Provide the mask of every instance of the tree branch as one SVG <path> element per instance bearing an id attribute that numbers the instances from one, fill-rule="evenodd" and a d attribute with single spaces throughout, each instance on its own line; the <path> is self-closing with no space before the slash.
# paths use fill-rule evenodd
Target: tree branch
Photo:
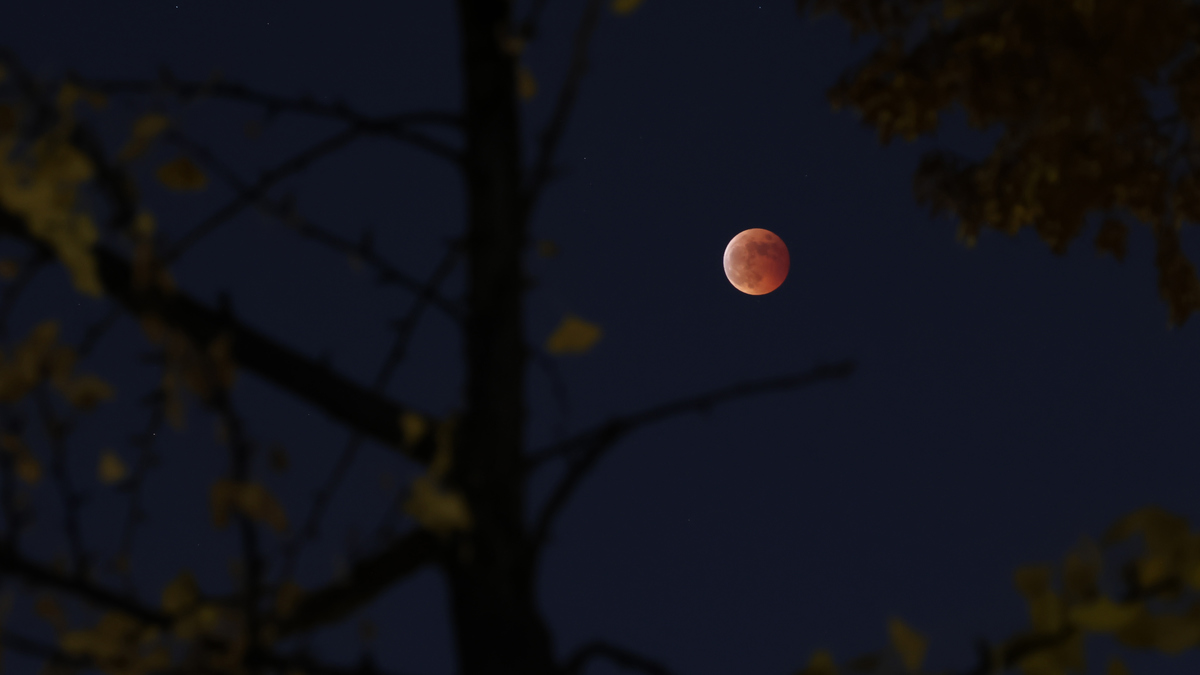
<path id="1" fill-rule="evenodd" d="M 549 122 L 541 135 L 536 159 L 524 189 L 527 213 L 531 213 L 545 184 L 551 177 L 555 153 L 564 132 L 576 99 L 580 83 L 587 69 L 588 46 L 598 24 L 603 0 L 589 0 L 576 33 L 573 55 L 568 71 Z"/>
<path id="2" fill-rule="evenodd" d="M 169 617 L 161 612 L 146 607 L 138 602 L 135 597 L 121 595 L 97 585 L 83 577 L 66 575 L 28 560 L 11 547 L 0 545 L 0 572 L 10 574 L 21 578 L 31 584 L 67 593 L 85 601 L 125 613 L 145 623 L 152 624 L 161 628 L 167 628 L 171 625 Z"/>
<path id="3" fill-rule="evenodd" d="M 384 549 L 355 563 L 346 580 L 304 594 L 295 611 L 280 624 L 281 637 L 299 633 L 339 621 L 373 600 L 394 583 L 414 573 L 435 560 L 439 554 L 440 543 L 434 534 L 418 528 L 395 540 Z"/>
<path id="4" fill-rule="evenodd" d="M 603 641 L 594 641 L 579 648 L 574 654 L 560 669 L 561 675 L 580 675 L 589 662 L 595 659 L 606 659 L 624 668 L 638 671 L 652 675 L 672 675 L 672 671 L 656 661 L 628 650 Z"/>
<path id="5" fill-rule="evenodd" d="M 153 315 L 169 326 L 184 333 L 196 344 L 207 345 L 221 333 L 228 331 L 232 338 L 233 359 L 235 363 L 320 409 L 336 420 L 373 437 L 391 449 L 402 450 L 419 461 L 426 462 L 433 452 L 433 438 L 423 439 L 416 447 L 406 450 L 399 422 L 400 414 L 408 409 L 337 374 L 215 309 L 209 308 L 181 292 L 166 295 L 156 290 L 141 293 L 133 290 L 131 265 L 122 257 L 97 244 L 93 249 L 100 278 L 107 292 L 137 316 Z M 0 208 L 0 233 L 14 236 L 53 254 L 47 245 L 31 236 L 21 219 Z"/>
<path id="6" fill-rule="evenodd" d="M 283 97 L 256 91 L 240 84 L 220 82 L 178 82 L 168 73 L 158 81 L 118 80 L 87 80 L 72 72 L 67 79 L 84 88 L 110 95 L 167 93 L 183 100 L 207 97 L 220 98 L 254 105 L 263 109 L 270 118 L 284 111 L 340 121 L 349 124 L 356 133 L 389 137 L 411 144 L 456 163 L 461 160 L 461 152 L 411 128 L 420 125 L 433 125 L 462 130 L 462 121 L 458 115 L 441 111 L 422 110 L 380 117 L 370 116 L 351 109 L 343 102 L 325 103 L 309 97 Z"/>
<path id="7" fill-rule="evenodd" d="M 246 207 L 263 199 L 272 186 L 287 177 L 300 172 L 319 159 L 347 145 L 361 134 L 356 129 L 350 128 L 318 143 L 269 170 L 263 171 L 254 185 L 245 185 L 221 164 L 216 162 L 214 156 L 205 148 L 191 141 L 179 132 L 168 132 L 167 139 L 200 157 L 204 163 L 217 167 L 238 193 L 234 199 L 219 209 L 172 244 L 162 257 L 164 263 L 173 262 L 195 243 L 225 222 L 229 221 Z"/>
<path id="8" fill-rule="evenodd" d="M 532 543 L 535 549 L 543 545 L 553 521 L 583 479 L 603 454 L 621 438 L 637 428 L 688 412 L 704 412 L 717 404 L 738 398 L 773 391 L 795 389 L 826 380 L 846 378 L 856 369 L 853 361 L 843 361 L 835 364 L 823 364 L 803 373 L 763 380 L 735 384 L 704 394 L 661 405 L 628 416 L 615 418 L 604 424 L 532 454 L 527 459 L 527 471 L 554 457 L 569 456 L 569 464 L 565 475 L 552 492 L 535 523 L 532 536 Z"/>
<path id="9" fill-rule="evenodd" d="M 85 669 L 94 665 L 90 660 L 71 656 L 51 645 L 19 635 L 5 629 L 0 629 L 0 642 L 6 647 L 29 656 L 45 659 L 53 664 L 73 669 Z"/>

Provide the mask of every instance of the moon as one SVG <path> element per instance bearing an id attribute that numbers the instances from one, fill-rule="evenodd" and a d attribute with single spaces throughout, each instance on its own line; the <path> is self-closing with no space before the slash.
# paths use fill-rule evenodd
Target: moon
<path id="1" fill-rule="evenodd" d="M 789 271 L 790 261 L 788 250 L 782 239 L 769 230 L 758 228 L 742 231 L 730 241 L 724 252 L 724 269 L 729 282 L 741 292 L 752 295 L 764 295 L 777 289 L 784 281 Z"/>

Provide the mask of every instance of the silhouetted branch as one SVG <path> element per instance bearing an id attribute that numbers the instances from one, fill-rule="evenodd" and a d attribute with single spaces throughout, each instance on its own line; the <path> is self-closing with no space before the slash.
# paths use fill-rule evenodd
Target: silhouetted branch
<path id="1" fill-rule="evenodd" d="M 256 655 L 260 653 L 261 622 L 260 603 L 265 570 L 265 562 L 260 551 L 256 524 L 247 513 L 238 508 L 236 515 L 244 565 L 242 612 L 245 618 L 245 637 L 248 655 Z M 220 416 L 229 446 L 231 462 L 230 478 L 237 484 L 247 484 L 251 482 L 251 448 L 239 415 L 235 410 L 228 390 L 218 384 L 207 401 Z"/>
<path id="2" fill-rule="evenodd" d="M 54 258 L 38 250 L 21 265 L 16 277 L 5 285 L 3 293 L 0 297 L 0 339 L 6 338 L 8 333 L 8 318 L 20 296 L 36 276 Z"/>
<path id="3" fill-rule="evenodd" d="M 454 269 L 463 253 L 462 241 L 456 240 L 451 242 L 441 261 L 422 288 L 407 314 L 393 324 L 396 334 L 391 348 L 380 369 L 372 386 L 374 390 L 381 391 L 386 387 L 395 369 L 403 360 L 407 352 L 407 346 L 425 309 L 437 299 L 439 288 Z"/>
<path id="4" fill-rule="evenodd" d="M 658 662 L 626 649 L 601 641 L 594 641 L 579 648 L 561 668 L 561 675 L 580 675 L 589 662 L 596 659 L 606 659 L 626 669 L 634 670 L 653 675 L 673 675 L 671 671 Z"/>
<path id="5" fill-rule="evenodd" d="M 311 630 L 317 627 L 339 621 L 369 603 L 393 584 L 436 560 L 440 550 L 440 543 L 434 534 L 422 529 L 417 529 L 397 538 L 381 550 L 354 563 L 346 579 L 326 587 L 304 593 L 294 613 L 283 621 L 280 629 L 283 636 Z"/>
<path id="6" fill-rule="evenodd" d="M 410 450 L 406 449 L 398 420 L 406 408 L 345 378 L 214 309 L 208 307 L 178 291 L 168 295 L 156 290 L 137 292 L 132 288 L 132 271 L 129 263 L 105 247 L 96 244 L 93 249 L 100 278 L 105 290 L 136 316 L 153 315 L 172 328 L 181 331 L 195 344 L 207 344 L 221 332 L 228 331 L 232 339 L 233 359 L 238 366 L 249 370 L 325 412 L 338 421 L 372 436 L 393 450 L 403 451 L 423 463 L 432 456 L 433 440 L 429 437 Z M 0 233 L 17 237 L 52 254 L 48 246 L 30 235 L 23 221 L 0 208 Z"/>
<path id="7" fill-rule="evenodd" d="M 549 0 L 533 0 L 533 4 L 530 9 L 525 18 L 520 24 L 517 32 L 520 38 L 530 41 L 536 39 L 541 16 Z"/>
<path id="8" fill-rule="evenodd" d="M 405 316 L 395 323 L 396 334 L 392 347 L 381 366 L 372 384 L 372 391 L 381 392 L 385 389 L 395 369 L 404 358 L 408 343 L 422 314 L 437 295 L 438 289 L 454 268 L 462 252 L 461 242 L 454 241 Z M 319 523 L 338 485 L 355 458 L 364 436 L 356 431 L 350 437 L 326 483 L 314 496 L 313 505 L 303 527 L 285 546 L 281 577 L 289 578 L 304 543 L 315 538 L 318 534 Z"/>
<path id="9" fill-rule="evenodd" d="M 87 89 L 111 95 L 168 93 L 183 100 L 205 97 L 221 98 L 245 103 L 261 107 L 270 118 L 282 112 L 304 114 L 336 120 L 349 124 L 356 133 L 389 137 L 406 142 L 455 162 L 460 160 L 460 152 L 425 134 L 413 130 L 413 126 L 430 125 L 461 129 L 461 118 L 454 114 L 441 111 L 416 111 L 381 117 L 371 116 L 352 110 L 344 102 L 326 103 L 307 97 L 285 97 L 258 92 L 239 84 L 219 82 L 179 82 L 168 76 L 156 81 L 112 80 L 88 80 L 71 73 L 68 79 Z"/>
<path id="10" fill-rule="evenodd" d="M 20 536 L 31 521 L 27 509 L 19 502 L 15 477 L 16 469 L 13 453 L 0 451 L 0 505 L 5 517 L 5 529 L 3 546 L 16 549 L 20 543 Z M 4 432 L 19 436 L 25 424 L 25 418 L 13 412 L 8 412 L 5 419 Z"/>
<path id="11" fill-rule="evenodd" d="M 555 154 L 571 114 L 577 95 L 580 83 L 587 69 L 588 47 L 599 21 L 603 0 L 589 0 L 576 33 L 572 59 L 549 122 L 540 137 L 538 151 L 524 190 L 527 214 L 531 212 L 545 184 L 551 176 Z"/>
<path id="12" fill-rule="evenodd" d="M 18 551 L 8 546 L 0 546 L 0 573 L 7 574 L 20 578 L 29 584 L 48 589 L 64 592 L 82 600 L 110 609 L 120 611 L 143 622 L 163 628 L 169 627 L 170 621 L 166 615 L 143 605 L 132 595 L 122 595 L 102 587 L 87 578 L 61 573 L 48 566 L 44 566 L 29 560 L 20 555 Z"/>
<path id="13" fill-rule="evenodd" d="M 356 128 L 350 128 L 318 143 L 270 169 L 262 172 L 254 185 L 246 185 L 221 163 L 205 148 L 191 141 L 179 132 L 172 131 L 165 134 L 168 140 L 196 155 L 204 163 L 221 172 L 237 193 L 234 199 L 219 209 L 172 244 L 162 257 L 163 262 L 169 264 L 177 259 L 191 246 L 222 224 L 229 221 L 246 207 L 260 201 L 275 184 L 288 177 L 302 171 L 319 159 L 340 149 L 359 137 L 360 133 Z"/>
<path id="14" fill-rule="evenodd" d="M 69 655 L 54 646 L 16 634 L 4 628 L 0 633 L 0 644 L 14 651 L 30 656 L 44 659 L 52 664 L 74 669 L 83 669 L 94 666 L 90 660 Z"/>
<path id="15" fill-rule="evenodd" d="M 266 654 L 256 660 L 258 664 L 272 668 L 277 672 L 300 673 L 308 673 L 314 675 L 401 675 L 390 671 L 383 671 L 377 668 L 373 660 L 367 657 L 362 658 L 357 666 L 350 667 L 330 665 L 315 660 L 308 654 L 302 653 L 291 655 Z"/>
<path id="16" fill-rule="evenodd" d="M 357 243 L 317 226 L 298 214 L 290 202 L 270 200 L 263 190 L 254 195 L 253 201 L 261 211 L 283 222 L 295 231 L 341 253 L 356 257 L 378 270 L 381 280 L 406 288 L 435 306 L 457 322 L 461 322 L 462 308 L 439 294 L 428 283 L 424 284 L 393 266 L 375 252 L 371 239 L 367 236 Z M 193 153 L 212 169 L 236 191 L 243 194 L 252 189 L 242 182 L 230 168 L 203 147 L 189 141 L 179 133 L 171 137 Z"/>
<path id="17" fill-rule="evenodd" d="M 823 364 L 804 373 L 732 385 L 701 395 L 657 406 L 639 413 L 613 419 L 595 428 L 530 455 L 527 459 L 527 469 L 531 469 L 546 460 L 557 456 L 570 455 L 566 473 L 553 490 L 535 523 L 532 532 L 532 544 L 537 549 L 545 541 L 553 520 L 564 506 L 574 491 L 601 456 L 621 438 L 637 428 L 688 412 L 706 411 L 716 404 L 743 397 L 773 391 L 795 389 L 825 380 L 847 378 L 855 369 L 854 361 L 843 361 L 832 365 Z"/>
<path id="18" fill-rule="evenodd" d="M 63 525 L 71 555 L 75 576 L 86 577 L 89 573 L 89 560 L 83 543 L 79 520 L 80 511 L 84 502 L 72 486 L 67 465 L 66 446 L 70 426 L 58 418 L 44 390 L 39 388 L 35 393 L 36 406 L 43 421 L 51 447 L 51 472 L 55 486 L 63 507 Z"/>
<path id="19" fill-rule="evenodd" d="M 117 485 L 117 489 L 129 495 L 129 505 L 126 519 L 123 525 L 116 555 L 116 560 L 121 562 L 123 567 L 118 569 L 119 574 L 124 578 L 128 592 L 135 592 L 135 587 L 129 564 L 132 556 L 137 527 L 144 519 L 145 515 L 141 507 L 142 489 L 146 476 L 155 463 L 154 443 L 165 419 L 165 392 L 157 386 L 145 399 L 151 407 L 151 414 L 144 431 L 134 436 L 130 442 L 138 451 L 131 473 L 123 482 Z"/>

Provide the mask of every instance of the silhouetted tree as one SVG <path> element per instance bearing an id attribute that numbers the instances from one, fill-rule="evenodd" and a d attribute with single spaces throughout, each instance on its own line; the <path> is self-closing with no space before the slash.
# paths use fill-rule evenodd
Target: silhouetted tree
<path id="1" fill-rule="evenodd" d="M 60 341 L 56 322 L 41 322 L 0 366 L 0 388 L 5 426 L 0 457 L 0 504 L 5 520 L 0 572 L 45 592 L 38 609 L 56 628 L 57 643 L 41 643 L 29 632 L 4 630 L 5 647 L 44 657 L 58 666 L 98 668 L 110 673 L 177 672 L 349 672 L 302 650 L 281 647 L 281 640 L 334 624 L 424 567 L 437 567 L 447 584 L 460 671 L 466 675 L 553 675 L 581 672 L 592 659 L 608 659 L 649 672 L 667 672 L 649 659 L 599 641 L 559 660 L 535 596 L 536 566 L 557 516 L 591 468 L 622 437 L 644 424 L 757 392 L 793 388 L 850 374 L 851 363 L 820 366 L 809 372 L 725 388 L 621 418 L 541 450 L 526 447 L 525 379 L 531 359 L 550 358 L 523 334 L 524 254 L 529 244 L 528 223 L 556 168 L 555 159 L 586 65 L 589 42 L 605 4 L 589 0 L 569 58 L 570 66 L 532 158 L 521 157 L 520 97 L 533 91 L 531 76 L 521 67 L 521 51 L 535 37 L 545 2 L 537 1 L 519 22 L 503 0 L 464 0 L 457 5 L 464 109 L 370 116 L 341 103 L 275 96 L 225 81 L 186 82 L 165 73 L 155 81 L 101 81 L 73 74 L 55 82 L 36 80 L 14 54 L 2 51 L 4 105 L 0 109 L 0 232 L 23 243 L 30 255 L 23 265 L 5 263 L 11 279 L 3 299 L 2 320 L 37 270 L 54 263 L 66 268 L 78 292 L 107 302 L 112 312 L 75 346 Z M 139 321 L 149 341 L 161 348 L 162 382 L 147 398 L 155 411 L 150 430 L 140 435 L 142 458 L 132 472 L 115 452 L 102 455 L 97 476 L 140 499 L 150 445 L 163 420 L 182 424 L 186 389 L 217 417 L 229 456 L 228 474 L 210 486 L 214 526 L 235 526 L 241 547 L 240 586 L 230 597 L 216 597 L 184 570 L 162 592 L 160 607 L 143 603 L 133 591 L 116 589 L 97 573 L 96 559 L 115 557 L 127 571 L 131 533 L 113 551 L 88 548 L 80 530 L 81 493 L 67 478 L 68 442 L 76 417 L 114 394 L 107 381 L 75 372 L 101 335 L 124 316 Z M 407 288 L 415 299 L 374 382 L 367 387 L 269 337 L 234 312 L 229 301 L 208 307 L 175 283 L 168 269 L 197 242 L 250 206 L 280 219 L 294 231 L 373 268 L 381 282 Z M 419 281 L 393 266 L 368 236 L 352 242 L 306 218 L 272 191 L 282 180 L 363 136 L 395 139 L 432 154 L 459 169 L 467 208 L 463 230 L 429 280 Z M 427 467 L 403 494 L 411 528 L 355 562 L 345 578 L 317 588 L 299 588 L 291 575 L 300 548 L 313 534 L 359 444 L 370 437 Z M 137 118 L 125 147 L 111 153 L 87 120 L 113 96 L 136 102 L 149 95 L 185 102 L 214 98 L 258 106 L 269 116 L 306 114 L 338 123 L 341 131 L 273 167 L 248 184 L 168 115 L 151 111 Z M 258 445 L 249 437 L 233 391 L 239 371 L 251 372 L 356 432 L 296 533 L 289 517 L 303 505 L 285 505 L 272 494 L 251 467 Z M 382 394 L 423 313 L 441 311 L 462 329 L 466 400 L 460 414 L 440 420 Z M 165 142 L 180 153 L 153 174 L 162 184 L 178 192 L 203 189 L 213 175 L 233 188 L 234 199 L 173 241 L 164 235 L 136 187 L 133 168 L 151 147 Z M 63 502 L 71 559 L 61 567 L 22 545 L 32 514 L 27 501 L 48 456 Z M 544 345 L 549 353 L 586 351 L 599 337 L 598 326 L 569 315 Z M 549 462 L 565 462 L 562 477 L 530 521 L 525 515 L 529 475 Z M 444 297 L 440 285 L 459 262 L 466 266 L 467 291 L 462 300 Z M 100 612 L 98 621 L 79 626 L 68 621 L 63 603 L 86 603 Z M 47 428 L 51 448 L 37 450 L 26 441 L 31 417 Z M 262 542 L 268 528 L 290 537 L 276 561 Z M 622 0 L 612 9 L 628 14 L 639 3 Z M 454 142 L 430 133 L 432 127 L 451 134 Z M 377 672 L 367 660 L 353 672 Z"/>
<path id="2" fill-rule="evenodd" d="M 623 437 L 646 424 L 758 392 L 791 389 L 851 374 L 850 362 L 708 392 L 611 421 L 542 449 L 527 447 L 524 381 L 531 362 L 549 363 L 549 354 L 586 351 L 599 336 L 598 326 L 568 315 L 541 348 L 523 334 L 523 257 L 536 204 L 556 174 L 555 157 L 586 68 L 589 41 L 605 9 L 601 0 L 588 0 L 569 56 L 569 66 L 532 157 L 523 158 L 519 100 L 536 89 L 520 58 L 536 35 L 545 0 L 535 0 L 519 20 L 504 0 L 458 1 L 463 109 L 373 116 L 344 104 L 272 95 L 225 81 L 188 82 L 165 73 L 154 81 L 105 81 L 74 74 L 55 81 L 36 80 L 14 54 L 0 50 L 0 233 L 24 245 L 26 260 L 1 263 L 0 329 L 37 270 L 61 264 L 79 291 L 112 307 L 77 346 L 61 342 L 56 322 L 46 320 L 5 350 L 0 366 L 0 507 L 0 573 L 39 593 L 36 609 L 55 629 L 53 642 L 20 627 L 0 632 L 5 648 L 40 657 L 56 667 L 122 673 L 381 672 L 372 661 L 341 667 L 284 641 L 337 624 L 419 570 L 436 567 L 446 579 L 460 670 L 465 675 L 575 675 L 600 658 L 646 673 L 668 673 L 666 666 L 616 645 L 595 641 L 560 660 L 534 594 L 538 562 L 557 515 L 592 468 Z M 884 34 L 883 47 L 834 90 L 834 101 L 855 107 L 887 138 L 933 131 L 939 111 L 959 99 L 980 124 L 1002 123 L 1007 133 L 991 157 L 974 163 L 941 153 L 928 157 L 918 174 L 918 192 L 931 206 L 958 215 L 968 242 L 986 226 L 1013 231 L 1031 224 L 1061 253 L 1092 210 L 1109 210 L 1096 244 L 1120 257 L 1125 251 L 1121 209 L 1155 228 L 1163 291 L 1179 324 L 1195 306 L 1195 274 L 1179 249 L 1177 229 L 1198 208 L 1189 174 L 1172 171 L 1190 161 L 1190 136 L 1177 148 L 1145 106 L 1139 88 L 1169 65 L 1180 106 L 1172 128 L 1185 131 L 1193 118 L 1195 11 L 1183 2 L 968 2 L 833 0 L 814 4 L 844 13 L 860 31 Z M 256 208 L 337 253 L 351 255 L 386 284 L 410 290 L 414 299 L 373 382 L 365 386 L 263 334 L 226 300 L 209 307 L 175 284 L 169 270 L 195 243 L 247 208 Z M 1200 540 L 1179 517 L 1149 507 L 1122 519 L 1101 542 L 1071 553 L 1057 583 L 1049 566 L 1018 569 L 1016 584 L 1030 604 L 1032 628 L 997 646 L 980 642 L 977 675 L 1018 666 L 1031 675 L 1081 670 L 1085 633 L 1111 633 L 1128 645 L 1176 652 L 1200 643 L 1200 603 L 1183 613 L 1154 603 L 1200 589 Z M 319 225 L 272 192 L 282 181 L 349 143 L 363 137 L 397 139 L 452 164 L 462 176 L 467 207 L 464 227 L 428 280 L 418 280 L 393 265 L 367 235 L 355 242 Z M 219 420 L 229 471 L 208 490 L 215 528 L 235 527 L 241 549 L 239 587 L 227 597 L 205 590 L 184 570 L 163 590 L 158 605 L 141 601 L 131 578 L 122 589 L 98 563 L 111 560 L 126 575 L 157 428 L 182 422 L 187 391 Z M 104 551 L 87 547 L 81 528 L 82 491 L 70 481 L 70 436 L 80 420 L 115 393 L 107 381 L 77 372 L 103 334 L 123 318 L 135 319 L 157 351 L 161 382 L 145 397 L 152 413 L 131 468 L 115 452 L 101 455 L 96 478 L 120 488 L 132 503 L 123 536 Z M 336 122 L 341 130 L 246 182 L 169 116 L 151 111 L 136 118 L 127 144 L 111 152 L 89 122 L 111 97 L 140 102 L 146 95 L 250 103 L 270 115 L 304 115 Z M 355 561 L 343 579 L 304 589 L 293 580 L 294 561 L 313 536 L 359 446 L 369 438 L 426 467 L 402 494 L 411 527 Z M 248 434 L 234 391 L 239 373 L 251 373 L 354 431 L 327 482 L 309 505 L 284 504 L 256 476 L 250 459 L 263 450 Z M 422 316 L 432 310 L 452 319 L 463 334 L 466 401 L 460 414 L 440 419 L 382 393 Z M 202 190 L 214 176 L 236 193 L 226 205 L 173 240 L 163 234 L 137 188 L 133 170 L 151 147 L 166 145 L 179 153 L 153 175 L 174 191 Z M 25 543 L 33 523 L 30 493 L 43 484 L 44 465 L 62 503 L 68 559 L 53 561 Z M 890 620 L 888 648 L 843 663 L 852 672 L 921 671 L 927 641 L 905 622 Z M 551 461 L 566 465 L 546 501 L 525 518 L 528 477 Z M 1114 580 L 1104 548 L 1134 535 L 1144 536 L 1145 550 L 1125 563 Z M 442 284 L 459 263 L 466 267 L 466 297 L 446 298 Z M 825 675 L 839 670 L 829 653 L 817 652 L 802 673 Z M 79 625 L 68 618 L 65 605 L 93 607 L 98 618 Z M 272 557 L 262 538 L 285 536 L 282 553 Z M 629 14 L 639 0 L 615 0 L 612 11 Z M 37 448 L 31 421 L 45 431 Z"/>

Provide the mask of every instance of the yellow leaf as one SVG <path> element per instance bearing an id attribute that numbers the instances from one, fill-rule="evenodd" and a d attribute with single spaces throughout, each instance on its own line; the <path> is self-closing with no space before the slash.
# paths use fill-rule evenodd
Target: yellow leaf
<path id="1" fill-rule="evenodd" d="M 200 590 L 194 577 L 190 572 L 185 570 L 180 574 L 164 588 L 161 597 L 162 608 L 168 614 L 174 617 L 178 616 L 191 609 L 200 598 Z"/>
<path id="2" fill-rule="evenodd" d="M 37 460 L 30 454 L 24 454 L 16 458 L 16 469 L 18 477 L 27 484 L 34 485 L 40 480 L 41 474 L 41 467 Z"/>
<path id="3" fill-rule="evenodd" d="M 207 184 L 207 177 L 191 160 L 186 157 L 181 156 L 159 167 L 156 174 L 161 183 L 170 189 L 180 191 L 196 191 L 203 190 Z"/>
<path id="4" fill-rule="evenodd" d="M 470 530 L 472 523 L 470 512 L 465 500 L 460 493 L 443 490 L 434 479 L 427 475 L 419 477 L 413 481 L 410 495 L 404 506 L 404 510 L 427 529 L 438 534 L 445 535 L 457 530 Z"/>
<path id="5" fill-rule="evenodd" d="M 543 258 L 551 258 L 557 256 L 559 251 L 557 245 L 552 241 L 543 239 L 538 242 L 538 255 Z"/>
<path id="6" fill-rule="evenodd" d="M 113 390 L 111 386 L 99 378 L 93 375 L 85 375 L 71 380 L 64 389 L 63 393 L 71 405 L 80 410 L 89 410 L 94 408 L 98 403 L 113 398 Z"/>
<path id="7" fill-rule="evenodd" d="M 256 483 L 247 483 L 241 485 L 237 493 L 237 505 L 244 514 L 254 520 L 265 523 L 277 531 L 282 532 L 286 531 L 288 524 L 286 513 L 280 503 L 263 485 Z"/>
<path id="8" fill-rule="evenodd" d="M 601 337 L 601 330 L 598 325 L 588 322 L 574 315 L 568 314 L 563 319 L 548 339 L 545 348 L 550 354 L 577 354 L 589 351 Z"/>
<path id="9" fill-rule="evenodd" d="M 1103 222 L 1094 242 L 1097 252 L 1102 255 L 1106 253 L 1110 254 L 1118 261 L 1124 260 L 1127 250 L 1127 240 L 1128 228 L 1123 222 L 1109 217 Z"/>
<path id="10" fill-rule="evenodd" d="M 627 15 L 633 12 L 642 4 L 643 0 L 614 0 L 611 4 L 611 8 L 614 13 L 620 15 Z"/>
<path id="11" fill-rule="evenodd" d="M 501 50 L 506 54 L 513 57 L 520 56 L 524 51 L 527 45 L 526 39 L 517 35 L 508 34 L 500 37 L 499 42 Z"/>
<path id="12" fill-rule="evenodd" d="M 80 98 L 82 91 L 78 86 L 71 82 L 66 82 L 61 85 L 57 98 L 57 104 L 61 112 L 65 111 L 74 105 L 75 102 Z"/>
<path id="13" fill-rule="evenodd" d="M 797 675 L 837 675 L 837 669 L 831 653 L 825 650 L 818 650 L 811 657 L 806 667 L 797 673 Z"/>
<path id="14" fill-rule="evenodd" d="M 1143 609 L 1140 604 L 1117 604 L 1107 597 L 1101 597 L 1090 603 L 1073 607 L 1068 611 L 1068 617 L 1074 625 L 1087 631 L 1107 633 L 1117 631 L 1134 620 L 1142 613 Z"/>
<path id="15" fill-rule="evenodd" d="M 156 113 L 148 113 L 137 119 L 134 123 L 130 139 L 126 143 L 118 154 L 118 158 L 122 161 L 129 161 L 142 155 L 149 147 L 154 139 L 170 126 L 170 120 L 166 116 Z"/>
<path id="16" fill-rule="evenodd" d="M 110 450 L 106 450 L 101 456 L 98 463 L 97 472 L 100 481 L 106 484 L 115 484 L 122 480 L 127 474 L 127 469 L 124 463 L 116 453 Z"/>
<path id="17" fill-rule="evenodd" d="M 406 447 L 412 447 L 418 443 L 426 434 L 428 426 L 427 420 L 422 416 L 416 413 L 410 411 L 406 411 L 400 414 L 400 425 L 402 433 L 403 442 Z"/>
<path id="18" fill-rule="evenodd" d="M 139 238 L 145 239 L 151 237 L 155 231 L 156 227 L 155 219 L 151 213 L 147 211 L 141 211 L 135 218 L 133 226 L 133 233 Z"/>
<path id="19" fill-rule="evenodd" d="M 890 642 L 899 654 L 907 672 L 915 672 L 919 670 L 927 649 L 927 640 L 901 620 L 894 617 L 888 621 L 888 631 Z"/>
<path id="20" fill-rule="evenodd" d="M 11 279 L 17 276 L 20 270 L 20 265 L 15 261 L 7 258 L 0 260 L 0 277 L 7 279 Z"/>
<path id="21" fill-rule="evenodd" d="M 531 99 L 537 94 L 538 88 L 537 82 L 532 73 L 527 67 L 523 65 L 519 67 L 517 75 L 517 85 L 518 93 L 521 99 L 527 101 Z"/>
<path id="22" fill-rule="evenodd" d="M 1117 630 L 1114 635 L 1122 644 L 1138 649 L 1155 649 L 1168 654 L 1176 654 L 1200 645 L 1200 617 L 1184 614 L 1153 614 L 1143 612 Z"/>

